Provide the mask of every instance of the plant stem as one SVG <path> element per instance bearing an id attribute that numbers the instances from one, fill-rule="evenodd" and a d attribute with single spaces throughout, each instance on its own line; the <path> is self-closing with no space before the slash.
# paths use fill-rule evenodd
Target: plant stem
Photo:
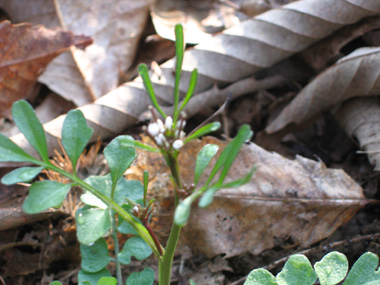
<path id="1" fill-rule="evenodd" d="M 180 235 L 181 227 L 177 225 L 173 222 L 170 233 L 165 252 L 161 261 L 159 261 L 159 285 L 169 285 L 171 280 L 172 266 L 174 256 L 178 241 Z M 174 182 L 175 194 L 175 206 L 177 207 L 179 203 L 179 197 L 178 193 L 181 188 L 181 184 L 179 172 L 179 167 L 177 158 L 169 153 L 167 157 L 167 162 L 172 174 Z"/>
<path id="2" fill-rule="evenodd" d="M 46 163 L 41 161 L 35 163 L 50 169 L 68 178 L 83 189 L 89 191 L 101 200 L 106 204 L 113 210 L 122 218 L 129 223 L 143 240 L 149 245 L 156 256 L 160 261 L 162 257 L 161 252 L 164 252 L 162 248 L 158 249 L 157 246 L 149 232 L 143 225 L 134 220 L 134 218 L 120 206 L 113 201 L 108 197 L 97 190 L 76 176 L 65 171 L 57 167 L 50 163 Z"/>
<path id="3" fill-rule="evenodd" d="M 120 262 L 118 258 L 119 250 L 119 246 L 116 228 L 116 215 L 111 212 L 114 212 L 110 209 L 112 220 L 112 236 L 114 243 L 115 260 L 116 270 L 116 275 L 118 284 L 121 285 L 123 284 L 122 274 L 121 271 L 121 267 Z"/>

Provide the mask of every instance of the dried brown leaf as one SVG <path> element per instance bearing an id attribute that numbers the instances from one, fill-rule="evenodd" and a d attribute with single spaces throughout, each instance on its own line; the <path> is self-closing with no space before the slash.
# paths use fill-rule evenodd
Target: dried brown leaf
<path id="1" fill-rule="evenodd" d="M 181 243 L 209 256 L 224 254 L 229 257 L 248 252 L 256 254 L 273 247 L 275 243 L 282 246 L 307 246 L 329 236 L 341 225 L 349 220 L 355 212 L 367 203 L 361 187 L 341 169 L 329 169 L 322 163 L 298 156 L 294 161 L 286 159 L 278 154 L 269 152 L 252 143 L 243 147 L 228 176 L 229 181 L 243 177 L 253 166 L 257 166 L 257 170 L 249 183 L 239 188 L 223 189 L 216 193 L 214 201 L 208 208 L 200 209 L 196 204 L 192 209 L 188 224 L 181 232 Z M 163 160 L 156 155 L 141 151 L 133 175 L 142 176 L 142 171 L 147 169 L 151 174 L 152 179 L 150 189 L 161 202 L 159 209 L 157 230 L 165 232 L 172 220 L 173 202 L 168 175 L 163 175 L 166 171 Z M 218 144 L 222 149 L 227 143 L 208 136 L 201 141 L 193 141 L 185 146 L 179 157 L 182 180 L 188 184 L 192 183 L 195 158 L 201 147 L 207 143 Z"/>
<path id="2" fill-rule="evenodd" d="M 218 92 L 213 92 L 214 96 L 204 100 L 196 96 L 213 87 L 217 83 L 224 85 L 243 79 L 258 70 L 270 66 L 283 59 L 302 50 L 343 26 L 354 23 L 363 18 L 380 13 L 380 2 L 374 0 L 363 2 L 358 0 L 346 1 L 337 1 L 333 3 L 329 0 L 313 1 L 307 0 L 293 3 L 264 13 L 204 42 L 192 49 L 185 52 L 182 80 L 180 86 L 182 95 L 186 92 L 191 71 L 197 67 L 199 71 L 199 76 L 194 98 L 198 102 L 192 111 L 192 115 L 203 108 L 205 102 L 217 100 Z M 94 104 L 83 106 L 82 110 L 91 126 L 95 128 L 93 141 L 99 136 L 103 138 L 114 135 L 128 127 L 135 124 L 141 113 L 145 111 L 150 102 L 139 78 L 125 84 L 97 100 Z M 152 74 L 152 79 L 155 90 L 162 104 L 171 105 L 174 84 L 173 69 L 176 60 L 170 60 L 161 66 L 161 74 Z M 60 136 L 62 124 L 64 117 L 60 117 L 44 126 L 49 135 L 49 149 L 57 148 L 56 138 Z M 11 138 L 23 147 L 28 148 L 20 136 Z"/>
<path id="3" fill-rule="evenodd" d="M 334 65 L 323 72 L 305 87 L 301 91 L 284 109 L 278 117 L 266 128 L 266 132 L 271 134 L 280 130 L 292 123 L 299 124 L 311 118 L 320 112 L 354 96 L 365 96 L 378 95 L 380 92 L 380 72 L 378 67 L 380 63 L 380 48 L 360 48 L 340 60 Z"/>
<path id="4" fill-rule="evenodd" d="M 58 26 L 78 34 L 84 34 L 92 37 L 94 41 L 93 45 L 84 51 L 74 48 L 58 57 L 50 64 L 39 80 L 67 100 L 72 101 L 78 106 L 95 101 L 95 100 L 118 86 L 119 72 L 125 72 L 133 62 L 139 39 L 146 22 L 151 0 L 113 0 L 107 1 L 97 0 L 75 1 L 63 1 L 37 0 L 33 1 L 15 0 L 0 0 L 0 5 L 10 16 L 14 22 L 31 22 L 45 25 L 47 27 L 54 27 Z"/>
<path id="5" fill-rule="evenodd" d="M 91 38 L 84 36 L 77 36 L 70 32 L 66 32 L 59 28 L 53 29 L 48 29 L 40 25 L 24 24 L 13 25 L 8 21 L 0 22 L 0 36 L 1 40 L 0 45 L 1 56 L 0 63 L 0 116 L 8 115 L 13 102 L 27 97 L 31 91 L 38 77 L 52 59 L 61 53 L 67 50 L 73 45 L 84 47 L 92 43 Z"/>
<path id="6" fill-rule="evenodd" d="M 380 103 L 378 98 L 354 98 L 344 103 L 335 114 L 335 117 L 347 134 L 351 137 L 356 138 L 361 148 L 368 156 L 370 163 L 374 166 L 376 171 L 380 171 Z"/>

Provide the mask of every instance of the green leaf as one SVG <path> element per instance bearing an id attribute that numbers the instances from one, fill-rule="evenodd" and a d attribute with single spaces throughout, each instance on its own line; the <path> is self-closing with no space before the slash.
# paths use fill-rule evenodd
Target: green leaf
<path id="1" fill-rule="evenodd" d="M 76 213 L 77 237 L 80 243 L 87 245 L 89 245 L 95 242 L 109 231 L 111 227 L 110 210 L 106 209 L 107 210 L 95 208 L 84 207 L 79 209 Z"/>
<path id="2" fill-rule="evenodd" d="M 211 186 L 213 187 L 208 188 L 204 194 L 202 196 L 198 204 L 198 205 L 200 208 L 204 208 L 208 206 L 212 203 L 214 196 L 215 193 L 221 188 L 216 185 Z"/>
<path id="3" fill-rule="evenodd" d="M 156 152 L 160 152 L 160 150 L 151 146 L 147 145 L 135 140 L 131 137 L 127 138 L 121 138 L 119 141 L 119 142 L 122 147 L 132 147 L 142 149 L 147 151 Z"/>
<path id="4" fill-rule="evenodd" d="M 97 284 L 99 280 L 103 277 L 110 277 L 111 275 L 109 271 L 110 270 L 104 269 L 100 271 L 95 273 L 90 273 L 83 270 L 80 270 L 78 274 L 78 284 L 80 285 L 91 284 L 89 285 L 96 284 Z"/>
<path id="5" fill-rule="evenodd" d="M 120 263 L 125 264 L 129 264 L 132 256 L 136 256 L 136 259 L 140 260 L 144 259 L 148 257 L 152 254 L 152 250 L 146 242 L 140 237 L 132 237 L 126 241 L 122 250 L 119 254 L 118 257 Z"/>
<path id="6" fill-rule="evenodd" d="M 193 200 L 192 196 L 189 196 L 181 202 L 180 203 L 177 207 L 175 211 L 174 221 L 176 225 L 183 227 L 186 224 L 189 217 L 192 203 L 194 199 Z"/>
<path id="7" fill-rule="evenodd" d="M 188 102 L 191 98 L 193 94 L 197 83 L 197 79 L 198 73 L 197 69 L 194 69 L 191 74 L 191 76 L 189 86 L 187 93 L 179 110 L 178 113 L 180 113 L 184 108 L 187 104 Z"/>
<path id="8" fill-rule="evenodd" d="M 64 184 L 54 181 L 44 180 L 46 181 L 40 181 L 33 184 L 31 186 L 29 189 L 29 194 L 25 200 L 23 206 L 23 210 L 27 213 L 31 214 L 40 212 L 52 207 L 58 207 L 63 201 L 70 190 L 72 184 Z"/>
<path id="9" fill-rule="evenodd" d="M 116 183 L 119 179 L 129 167 L 137 155 L 135 149 L 130 147 L 122 147 L 120 144 L 120 140 L 124 138 L 125 139 L 131 139 L 131 136 L 119 136 L 113 140 L 108 144 L 104 150 L 104 154 L 110 168 L 111 175 L 112 179 L 112 184 L 116 186 Z"/>
<path id="10" fill-rule="evenodd" d="M 89 246 L 82 244 L 80 246 L 80 251 L 82 259 L 81 264 L 81 268 L 87 272 L 95 273 L 101 270 L 106 267 L 111 259 L 109 255 L 108 246 L 106 242 L 102 237 L 93 244 Z"/>
<path id="11" fill-rule="evenodd" d="M 192 140 L 200 137 L 217 130 L 220 128 L 221 124 L 218 122 L 214 122 L 204 126 L 197 130 L 196 131 L 185 138 L 184 143 L 186 143 Z"/>
<path id="12" fill-rule="evenodd" d="M 160 114 L 165 118 L 167 117 L 165 113 L 163 112 L 158 103 L 156 97 L 151 81 L 149 77 L 148 69 L 146 65 L 145 64 L 141 64 L 138 66 L 138 70 L 139 74 L 143 80 L 145 88 L 147 91 L 153 105 Z"/>
<path id="13" fill-rule="evenodd" d="M 59 281 L 54 281 L 50 283 L 48 284 L 50 285 L 61 285 L 63 284 Z"/>
<path id="14" fill-rule="evenodd" d="M 354 264 L 349 273 L 343 285 L 354 285 L 358 284 L 365 285 L 376 285 L 380 284 L 380 277 L 379 258 L 377 255 L 370 252 L 367 252 L 362 255 Z"/>
<path id="15" fill-rule="evenodd" d="M 154 283 L 155 275 L 154 270 L 148 267 L 145 267 L 143 271 L 139 272 L 135 272 L 130 275 L 127 279 L 126 281 L 126 285 L 137 285 L 135 284 L 144 285 L 151 285 Z"/>
<path id="16" fill-rule="evenodd" d="M 220 187 L 221 189 L 226 188 L 232 188 L 239 187 L 249 182 L 251 179 L 253 175 L 257 168 L 255 167 L 253 167 L 250 172 L 243 177 L 234 181 L 223 184 Z"/>
<path id="17" fill-rule="evenodd" d="M 284 266 L 283 270 L 275 277 L 279 285 L 311 285 L 315 283 L 317 276 L 312 267 L 309 261 L 306 256 L 300 254 L 296 254 L 291 256 L 287 261 Z"/>
<path id="18" fill-rule="evenodd" d="M 45 134 L 44 130 L 33 109 L 29 103 L 24 100 L 20 100 L 13 104 L 12 109 L 13 118 L 16 124 L 19 129 L 24 135 L 27 140 L 40 155 L 44 162 L 49 162 L 48 152 Z"/>
<path id="19" fill-rule="evenodd" d="M 18 162 L 30 162 L 34 163 L 39 161 L 38 160 L 31 156 L 18 146 L 6 136 L 1 133 L 0 134 L 0 161 L 5 162 L 9 161 Z"/>
<path id="20" fill-rule="evenodd" d="M 268 271 L 264 269 L 260 268 L 261 269 L 256 269 L 251 271 L 248 276 L 244 284 L 245 285 L 276 285 L 278 284 L 275 277 Z"/>
<path id="21" fill-rule="evenodd" d="M 319 279 L 320 285 L 331 285 L 336 284 L 344 279 L 348 271 L 348 261 L 345 255 L 341 253 L 335 251 L 329 253 L 323 257 L 321 261 L 315 263 L 314 267 Z"/>
<path id="22" fill-rule="evenodd" d="M 119 218 L 119 224 L 117 228 L 118 231 L 123 234 L 130 234 L 135 235 L 137 236 L 138 234 L 134 228 L 133 229 L 132 225 L 120 217 Z M 131 214 L 131 209 L 132 211 L 133 206 L 129 204 L 125 204 L 121 207 L 129 213 Z M 141 223 L 141 222 L 139 219 L 132 215 L 132 217 L 136 222 Z"/>
<path id="23" fill-rule="evenodd" d="M 117 279 L 114 277 L 103 277 L 98 281 L 97 285 L 117 285 Z"/>
<path id="24" fill-rule="evenodd" d="M 13 170 L 9 173 L 8 173 L 2 177 L 1 182 L 6 185 L 10 185 L 22 182 L 28 182 L 35 178 L 44 168 L 45 167 L 24 167 Z"/>
<path id="25" fill-rule="evenodd" d="M 75 171 L 78 159 L 81 154 L 92 136 L 93 130 L 92 128 L 88 127 L 86 120 L 80 110 L 72 110 L 68 112 L 68 113 L 64 121 L 62 129 L 62 144 L 66 152 L 72 163 L 73 170 Z"/>
<path id="26" fill-rule="evenodd" d="M 223 183 L 224 180 L 229 170 L 236 158 L 241 148 L 241 147 L 244 143 L 246 141 L 252 136 L 252 132 L 249 126 L 247 125 L 243 125 L 239 130 L 237 136 L 228 144 L 232 146 L 227 150 L 229 150 L 225 160 L 224 163 L 219 180 L 219 183 Z"/>
<path id="27" fill-rule="evenodd" d="M 173 118 L 175 124 L 176 122 L 179 114 L 178 110 L 179 96 L 179 88 L 181 75 L 183 59 L 184 51 L 184 45 L 183 28 L 181 24 L 177 24 L 175 27 L 175 35 L 176 39 L 175 43 L 176 53 L 176 63 L 175 76 L 174 97 L 174 111 Z"/>
<path id="28" fill-rule="evenodd" d="M 189 280 L 190 284 L 191 285 L 196 285 L 196 283 L 191 279 Z"/>
<path id="29" fill-rule="evenodd" d="M 203 173 L 213 157 L 215 156 L 219 148 L 217 145 L 213 144 L 207 144 L 202 148 L 198 154 L 196 161 L 195 168 L 194 182 L 195 186 L 197 185 L 200 178 Z"/>
<path id="30" fill-rule="evenodd" d="M 125 203 L 127 199 L 133 201 L 137 201 L 143 197 L 143 186 L 141 182 L 136 180 L 127 180 L 123 178 L 118 181 L 116 185 L 114 201 L 121 206 Z M 91 176 L 86 179 L 85 178 L 85 182 L 103 194 L 110 198 L 111 197 L 112 183 L 110 174 L 103 176 Z M 94 200 L 98 199 L 101 203 L 101 200 L 99 199 L 92 194 L 86 191 L 86 198 L 81 200 L 85 203 L 92 206 L 97 206 L 97 204 L 94 204 Z M 94 196 L 90 199 L 87 198 L 92 195 Z M 103 201 L 100 205 L 104 205 Z"/>

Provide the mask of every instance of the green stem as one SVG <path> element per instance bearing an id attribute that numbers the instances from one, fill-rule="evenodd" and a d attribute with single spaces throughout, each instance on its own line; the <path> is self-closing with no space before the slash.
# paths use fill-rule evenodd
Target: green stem
<path id="1" fill-rule="evenodd" d="M 116 270 L 116 275 L 118 284 L 121 285 L 123 284 L 122 274 L 121 271 L 121 267 L 120 262 L 118 258 L 119 252 L 119 246 L 116 228 L 116 217 L 112 210 L 110 210 L 112 219 L 112 236 L 114 243 L 115 260 Z"/>
<path id="2" fill-rule="evenodd" d="M 141 224 L 136 221 L 133 217 L 120 206 L 114 202 L 108 197 L 103 194 L 76 176 L 72 174 L 66 172 L 50 163 L 46 163 L 39 160 L 37 164 L 53 170 L 54 171 L 68 178 L 83 189 L 89 191 L 101 200 L 106 204 L 113 210 L 122 218 L 131 225 L 141 238 L 149 245 L 156 256 L 160 260 L 162 257 L 160 251 L 164 252 L 162 248 L 159 250 L 156 245 L 148 230 Z"/>
<path id="3" fill-rule="evenodd" d="M 171 230 L 163 258 L 159 262 L 159 285 L 169 285 L 171 280 L 172 266 L 174 256 L 180 235 L 181 227 L 177 225 L 173 222 Z M 179 203 L 179 199 L 178 190 L 181 189 L 181 182 L 179 172 L 179 167 L 177 158 L 169 154 L 167 158 L 168 165 L 171 171 L 172 176 L 175 183 L 174 188 L 175 186 L 175 206 L 177 207 Z"/>

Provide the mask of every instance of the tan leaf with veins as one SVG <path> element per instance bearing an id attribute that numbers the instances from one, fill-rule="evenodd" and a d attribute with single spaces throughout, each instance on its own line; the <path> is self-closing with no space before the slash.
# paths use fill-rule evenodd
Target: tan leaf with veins
<path id="1" fill-rule="evenodd" d="M 54 1 L 46 0 L 25 1 L 21 0 L 0 0 L 0 5 L 10 16 L 13 22 L 30 22 L 42 24 L 48 27 L 54 27 L 58 26 L 78 34 L 84 34 L 93 38 L 94 43 L 84 51 L 74 48 L 54 60 L 40 78 L 40 82 L 45 83 L 49 88 L 62 96 L 67 100 L 72 101 L 78 106 L 94 101 L 118 86 L 119 74 L 126 71 L 133 61 L 142 30 L 145 26 L 151 0 L 110 0 L 106 1 L 98 0 L 72 1 L 58 0 Z"/>
<path id="2" fill-rule="evenodd" d="M 269 152 L 252 143 L 243 146 L 242 150 L 230 171 L 227 179 L 231 181 L 242 177 L 255 165 L 257 170 L 249 183 L 238 188 L 224 189 L 218 191 L 212 204 L 204 209 L 200 209 L 195 201 L 188 224 L 181 231 L 181 242 L 210 257 L 223 253 L 228 257 L 247 252 L 258 254 L 280 242 L 281 246 L 307 246 L 331 235 L 338 227 L 346 222 L 362 207 L 369 202 L 364 196 L 361 187 L 341 169 L 329 169 L 322 163 L 298 156 L 294 161 L 286 159 L 278 154 Z M 172 221 L 173 201 L 170 189 L 170 181 L 162 160 L 159 155 L 140 151 L 136 166 L 130 177 L 139 178 L 144 170 L 148 170 L 152 178 L 150 188 L 161 202 L 159 210 L 157 230 L 167 232 Z M 222 148 L 227 144 L 210 136 L 200 141 L 194 141 L 184 146 L 179 159 L 182 180 L 188 184 L 192 183 L 195 158 L 201 147 L 207 143 L 217 144 Z M 201 186 L 207 177 L 206 173 L 199 185 Z"/>
<path id="3" fill-rule="evenodd" d="M 38 77 L 52 59 L 61 53 L 67 50 L 73 45 L 84 47 L 92 43 L 91 38 L 84 36 L 79 36 L 75 35 L 71 32 L 66 32 L 59 28 L 49 29 L 39 25 L 25 24 L 12 25 L 9 21 L 4 21 L 0 23 L 0 49 L 1 53 L 0 60 L 0 117 L 9 114 L 13 102 L 28 97 Z"/>

